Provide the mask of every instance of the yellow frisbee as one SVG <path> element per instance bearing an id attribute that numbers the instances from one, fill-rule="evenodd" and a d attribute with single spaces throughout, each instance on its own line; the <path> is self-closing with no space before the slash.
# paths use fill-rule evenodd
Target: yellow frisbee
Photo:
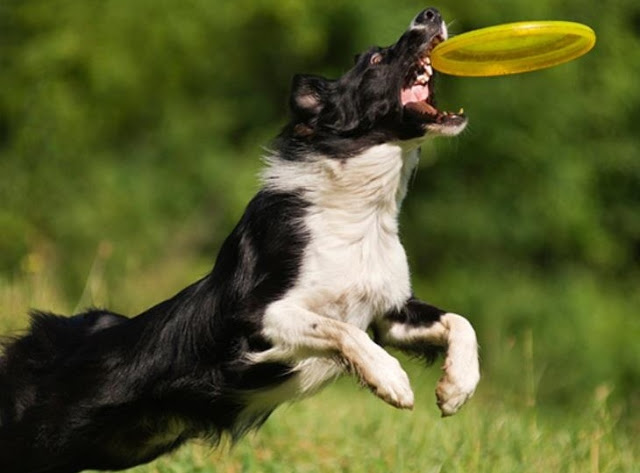
<path id="1" fill-rule="evenodd" d="M 531 71 L 553 66 L 576 58 L 588 52 L 594 46 L 596 39 L 594 31 L 587 26 L 579 23 L 562 21 L 530 21 L 497 25 L 460 34 L 437 45 L 431 53 L 432 68 L 447 74 L 459 76 L 492 76 L 512 74 Z"/>

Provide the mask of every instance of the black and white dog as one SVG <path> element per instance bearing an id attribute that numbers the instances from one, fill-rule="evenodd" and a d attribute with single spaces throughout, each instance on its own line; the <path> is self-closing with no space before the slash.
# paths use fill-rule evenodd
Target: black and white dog
<path id="1" fill-rule="evenodd" d="M 436 389 L 437 403 L 444 416 L 454 414 L 473 393 L 479 378 L 476 336 L 468 320 L 418 300 L 412 293 L 407 259 L 398 235 L 398 212 L 419 157 L 419 144 L 429 136 L 459 134 L 468 122 L 464 114 L 440 111 L 435 107 L 429 51 L 448 34 L 438 10 L 428 9 L 420 13 L 396 43 L 388 48 L 373 48 L 359 56 L 354 67 L 336 81 L 316 76 L 295 76 L 291 98 L 291 120 L 276 141 L 263 177 L 264 186 L 249 204 L 241 220 L 223 244 L 211 274 L 132 319 L 98 309 L 68 318 L 42 312 L 34 313 L 29 333 L 6 344 L 0 363 L 0 470 L 4 473 L 68 473 L 88 469 L 122 469 L 149 461 L 196 436 L 216 441 L 227 432 L 233 439 L 262 424 L 278 405 L 314 393 L 339 374 L 349 372 L 381 399 L 398 408 L 412 408 L 414 399 L 408 378 L 398 362 L 381 347 L 390 346 L 429 358 L 445 351 L 444 373 Z"/>

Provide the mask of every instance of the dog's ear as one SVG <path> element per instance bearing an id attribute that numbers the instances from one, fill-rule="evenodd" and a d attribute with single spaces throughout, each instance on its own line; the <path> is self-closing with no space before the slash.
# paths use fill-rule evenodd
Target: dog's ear
<path id="1" fill-rule="evenodd" d="M 290 100 L 290 106 L 293 116 L 298 120 L 308 121 L 319 114 L 324 105 L 324 97 L 326 93 L 328 84 L 327 80 L 320 76 L 297 74 L 293 79 Z"/>

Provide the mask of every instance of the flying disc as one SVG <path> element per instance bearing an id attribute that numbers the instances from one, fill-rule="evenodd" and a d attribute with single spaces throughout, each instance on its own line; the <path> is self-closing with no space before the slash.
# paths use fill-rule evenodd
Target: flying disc
<path id="1" fill-rule="evenodd" d="M 596 38 L 593 30 L 587 26 L 579 23 L 562 21 L 530 21 L 497 25 L 464 33 L 442 42 L 435 47 L 431 54 L 431 61 L 434 69 L 447 74 L 459 76 L 493 76 L 520 73 L 554 66 L 574 59 L 588 52 L 594 46 Z"/>

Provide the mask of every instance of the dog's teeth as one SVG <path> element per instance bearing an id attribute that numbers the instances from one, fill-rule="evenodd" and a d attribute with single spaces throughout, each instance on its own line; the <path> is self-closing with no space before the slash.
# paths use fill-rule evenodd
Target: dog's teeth
<path id="1" fill-rule="evenodd" d="M 426 74 L 421 74 L 416 78 L 416 82 L 422 84 L 422 85 L 426 84 L 429 80 L 429 76 L 425 75 Z"/>
<path id="2" fill-rule="evenodd" d="M 433 75 L 433 70 L 431 66 L 429 65 L 427 65 L 425 69 L 427 73 L 429 76 Z"/>
<path id="3" fill-rule="evenodd" d="M 432 64 L 431 63 L 431 60 L 429 56 L 428 55 L 425 59 L 425 63 L 428 65 Z"/>

